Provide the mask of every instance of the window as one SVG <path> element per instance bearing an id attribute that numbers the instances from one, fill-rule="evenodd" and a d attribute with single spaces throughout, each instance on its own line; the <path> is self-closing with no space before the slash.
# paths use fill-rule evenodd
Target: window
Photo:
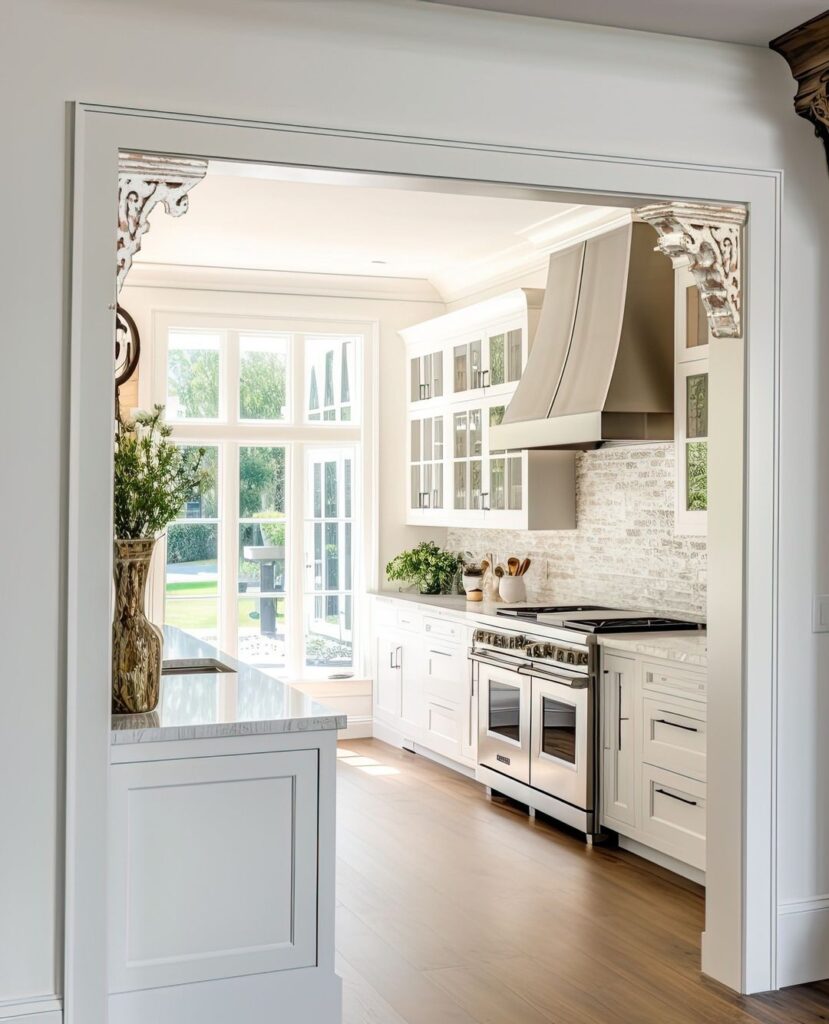
<path id="1" fill-rule="evenodd" d="M 708 318 L 697 287 L 689 270 L 681 268 L 676 271 L 675 282 L 676 340 L 675 397 L 675 423 L 677 474 L 676 495 L 676 532 L 683 534 L 704 534 L 707 529 L 708 485 L 708 407 L 709 403 Z"/>
<path id="2" fill-rule="evenodd" d="M 153 367 L 153 400 L 166 404 L 177 444 L 206 447 L 207 480 L 200 492 L 190 495 L 167 532 L 166 570 L 163 583 L 164 621 L 195 634 L 232 655 L 288 677 L 350 675 L 362 668 L 354 604 L 363 588 L 366 521 L 364 491 L 367 455 L 363 432 L 370 417 L 362 403 L 367 327 L 290 323 L 258 319 L 199 316 L 178 317 L 157 313 Z"/>

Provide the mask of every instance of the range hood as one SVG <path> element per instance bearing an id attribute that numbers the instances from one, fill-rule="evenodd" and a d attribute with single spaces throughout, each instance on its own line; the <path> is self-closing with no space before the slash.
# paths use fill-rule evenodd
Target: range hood
<path id="1" fill-rule="evenodd" d="M 653 227 L 644 223 L 631 223 L 551 255 L 544 301 L 525 370 L 501 424 L 490 429 L 490 444 L 493 449 L 592 449 L 608 442 L 641 442 L 673 439 L 674 277 L 671 261 L 655 249 L 657 237 Z"/>

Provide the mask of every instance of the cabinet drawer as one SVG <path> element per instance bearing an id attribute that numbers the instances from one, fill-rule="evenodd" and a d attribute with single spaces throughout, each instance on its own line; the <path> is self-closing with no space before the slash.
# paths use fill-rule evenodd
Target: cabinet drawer
<path id="1" fill-rule="evenodd" d="M 706 787 L 704 783 L 646 764 L 642 768 L 642 790 L 641 794 L 642 830 L 648 844 L 686 863 L 705 870 L 706 803 Z"/>
<path id="2" fill-rule="evenodd" d="M 397 609 L 397 624 L 400 628 L 413 631 L 420 631 L 422 627 L 422 615 L 414 608 L 403 607 Z"/>
<path id="3" fill-rule="evenodd" d="M 668 700 L 661 700 L 659 696 L 645 693 L 642 704 L 643 741 L 642 760 L 651 765 L 704 781 L 706 777 L 706 730 L 705 707 L 689 701 L 684 703 Z"/>
<path id="4" fill-rule="evenodd" d="M 693 672 L 683 669 L 678 669 L 658 663 L 643 661 L 642 666 L 642 685 L 644 690 L 663 694 L 681 696 L 702 701 L 706 700 L 707 684 L 706 674 Z"/>
<path id="5" fill-rule="evenodd" d="M 424 632 L 430 636 L 456 641 L 461 640 L 463 627 L 460 623 L 432 616 L 424 616 Z"/>
<path id="6" fill-rule="evenodd" d="M 459 645 L 439 644 L 427 641 L 425 653 L 426 661 L 426 689 L 431 694 L 458 703 L 463 702 L 470 666 L 465 649 Z"/>
<path id="7" fill-rule="evenodd" d="M 390 600 L 379 598 L 375 598 L 375 604 L 374 615 L 376 627 L 393 627 L 397 625 L 397 605 Z"/>

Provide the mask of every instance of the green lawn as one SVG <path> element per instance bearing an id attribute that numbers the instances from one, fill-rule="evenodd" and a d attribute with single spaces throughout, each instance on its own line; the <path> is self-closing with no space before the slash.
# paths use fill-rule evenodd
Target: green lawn
<path id="1" fill-rule="evenodd" d="M 203 600 L 218 595 L 217 581 L 186 581 L 179 583 L 167 583 L 166 590 L 168 597 L 175 598 L 166 602 L 166 623 L 187 630 L 208 630 L 217 628 L 218 600 Z M 258 627 L 259 598 L 242 596 L 238 603 L 238 611 L 237 620 L 240 627 L 254 630 Z M 279 628 L 284 627 L 284 600 L 280 600 L 277 624 Z M 251 613 L 255 613 L 258 617 L 252 617 Z"/>
<path id="2" fill-rule="evenodd" d="M 218 593 L 218 585 L 216 580 L 207 580 L 203 581 L 167 582 L 166 587 L 167 594 L 173 594 L 177 596 L 205 596 Z"/>

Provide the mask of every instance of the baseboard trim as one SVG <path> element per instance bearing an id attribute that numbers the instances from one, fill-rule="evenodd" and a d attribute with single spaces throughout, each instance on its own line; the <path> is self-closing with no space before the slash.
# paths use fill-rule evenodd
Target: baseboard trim
<path id="1" fill-rule="evenodd" d="M 406 736 L 375 718 L 373 724 L 371 736 L 376 739 L 398 748 L 407 750 L 417 756 L 422 756 L 471 779 L 476 779 L 476 771 L 474 767 L 447 757 L 425 747 L 411 738 Z"/>
<path id="2" fill-rule="evenodd" d="M 345 730 L 340 730 L 338 734 L 338 740 L 344 740 L 371 738 L 373 734 L 373 721 L 371 716 L 347 716 L 347 726 Z"/>
<path id="3" fill-rule="evenodd" d="M 63 1016 L 62 1011 L 62 1000 L 56 996 L 45 996 L 12 1001 L 0 1001 L 0 1020 L 6 1024 L 61 1024 Z"/>
<path id="4" fill-rule="evenodd" d="M 454 760 L 427 748 L 415 742 L 414 747 L 414 753 L 419 756 L 422 756 L 469 778 L 474 780 L 476 777 L 476 771 L 475 767 Z"/>
<path id="5" fill-rule="evenodd" d="M 778 907 L 777 983 L 780 988 L 829 979 L 829 895 L 822 895 L 817 898 L 786 901 Z"/>
<path id="6" fill-rule="evenodd" d="M 636 840 L 620 834 L 618 841 L 619 847 L 704 887 L 705 883 L 705 872 L 700 869 L 685 863 L 669 855 L 654 849 Z"/>

